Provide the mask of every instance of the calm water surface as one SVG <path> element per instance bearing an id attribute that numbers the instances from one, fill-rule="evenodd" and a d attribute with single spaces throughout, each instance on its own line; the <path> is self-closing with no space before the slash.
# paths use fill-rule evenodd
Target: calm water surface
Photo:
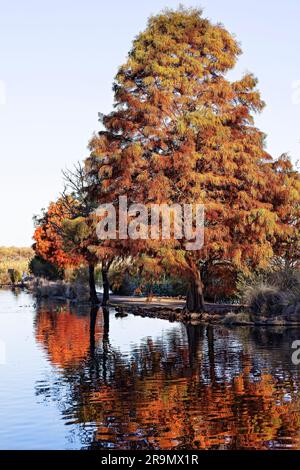
<path id="1" fill-rule="evenodd" d="M 0 449 L 79 449 L 83 448 L 156 449 L 300 449 L 300 409 L 299 368 L 291 364 L 291 345 L 294 339 L 300 339 L 300 329 L 269 329 L 187 326 L 162 320 L 136 317 L 116 318 L 114 310 L 93 312 L 87 307 L 71 308 L 62 304 L 35 304 L 34 298 L 30 294 L 0 290 Z"/>

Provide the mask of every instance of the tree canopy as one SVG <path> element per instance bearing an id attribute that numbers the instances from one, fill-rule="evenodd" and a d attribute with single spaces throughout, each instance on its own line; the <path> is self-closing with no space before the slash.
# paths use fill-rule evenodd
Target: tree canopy
<path id="1" fill-rule="evenodd" d="M 146 29 L 137 36 L 125 62 L 119 69 L 113 85 L 115 102 L 113 112 L 101 116 L 102 128 L 89 142 L 90 156 L 73 171 L 64 171 L 65 190 L 57 202 L 51 204 L 37 224 L 34 236 L 37 254 L 60 267 L 83 262 L 90 266 L 91 287 L 94 283 L 93 268 L 101 261 L 107 299 L 109 288 L 107 273 L 113 259 L 128 257 L 146 277 L 178 274 L 190 281 L 186 307 L 192 311 L 202 311 L 204 306 L 202 277 L 206 283 L 206 290 L 216 295 L 221 292 L 232 293 L 239 271 L 248 274 L 254 270 L 268 267 L 273 262 L 286 266 L 297 266 L 299 257 L 300 179 L 287 154 L 275 160 L 265 150 L 265 134 L 255 126 L 254 115 L 264 108 L 254 75 L 247 73 L 238 80 L 231 80 L 227 75 L 234 67 L 242 51 L 238 42 L 221 24 L 214 24 L 205 17 L 200 9 L 167 10 L 149 19 Z M 148 208 L 154 204 L 169 206 L 172 213 L 171 237 L 167 239 L 159 228 L 157 238 L 138 236 L 133 239 L 125 239 L 117 234 L 117 240 L 98 240 L 95 229 L 98 221 L 95 211 L 102 203 L 113 203 L 117 208 L 120 196 L 126 196 L 128 204 L 142 204 Z M 204 205 L 205 211 L 204 247 L 197 249 L 186 249 L 187 234 L 181 238 L 175 237 L 175 218 L 172 207 L 187 205 Z M 160 226 L 162 214 L 155 223 Z M 93 298 L 97 298 L 95 288 Z"/>
<path id="2" fill-rule="evenodd" d="M 205 205 L 205 243 L 203 249 L 191 252 L 184 249 L 182 240 L 134 242 L 132 248 L 147 252 L 160 263 L 189 275 L 195 285 L 191 309 L 203 309 L 199 267 L 204 264 L 227 260 L 239 269 L 246 270 L 256 267 L 265 267 L 273 254 L 273 246 L 277 236 L 283 237 L 288 227 L 274 206 L 274 193 L 280 181 L 272 163 L 272 158 L 265 150 L 265 135 L 254 126 L 253 113 L 262 111 L 264 104 L 257 89 L 257 79 L 251 74 L 247 74 L 237 81 L 232 81 L 225 75 L 235 64 L 242 50 L 234 37 L 220 24 L 215 25 L 202 16 L 202 10 L 181 8 L 175 11 L 169 10 L 150 18 L 146 30 L 138 35 L 124 65 L 120 67 L 114 83 L 115 110 L 102 118 L 104 128 L 90 141 L 91 155 L 87 162 L 88 171 L 99 179 L 94 196 L 100 201 L 117 202 L 118 195 L 126 195 L 130 202 L 180 204 L 189 203 Z"/>

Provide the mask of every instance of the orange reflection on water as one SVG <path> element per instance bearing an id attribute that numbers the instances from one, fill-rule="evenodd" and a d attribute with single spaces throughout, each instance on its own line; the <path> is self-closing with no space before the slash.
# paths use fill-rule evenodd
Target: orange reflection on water
<path id="1" fill-rule="evenodd" d="M 67 409 L 69 419 L 84 426 L 88 423 L 91 432 L 88 444 L 84 433 L 85 444 L 92 448 L 145 449 L 253 449 L 261 450 L 284 448 L 300 449 L 300 407 L 299 372 L 287 362 L 290 345 L 290 336 L 267 334 L 271 344 L 278 340 L 278 346 L 268 349 L 267 337 L 244 329 L 231 332 L 221 328 L 214 331 L 209 327 L 187 327 L 186 335 L 181 328 L 162 339 L 153 340 L 147 331 L 147 339 L 125 354 L 110 345 L 107 325 L 103 328 L 103 319 L 101 310 L 92 335 L 90 317 L 77 316 L 67 310 L 57 313 L 42 309 L 38 315 L 36 325 L 36 338 L 46 349 L 53 364 L 65 367 L 71 365 L 75 367 L 71 375 L 66 371 L 65 378 L 70 384 L 73 394 L 64 405 Z M 96 348 L 90 346 L 96 343 Z"/>
<path id="2" fill-rule="evenodd" d="M 52 364 L 62 367 L 78 365 L 86 356 L 90 349 L 90 320 L 89 315 L 79 316 L 72 312 L 66 306 L 57 312 L 49 307 L 42 307 L 39 312 L 36 322 L 36 339 L 41 344 L 48 354 Z M 96 324 L 95 333 L 96 341 L 100 341 L 102 336 L 103 329 L 100 316 Z"/>

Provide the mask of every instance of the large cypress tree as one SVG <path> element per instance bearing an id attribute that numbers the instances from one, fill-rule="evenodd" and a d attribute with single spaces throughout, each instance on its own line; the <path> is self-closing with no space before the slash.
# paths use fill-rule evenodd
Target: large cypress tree
<path id="1" fill-rule="evenodd" d="M 265 265 L 271 256 L 275 236 L 285 230 L 272 207 L 270 193 L 277 180 L 272 167 L 271 158 L 264 149 L 264 134 L 254 126 L 252 113 L 261 111 L 264 105 L 256 88 L 257 82 L 253 75 L 247 74 L 238 81 L 230 81 L 225 74 L 234 67 L 241 50 L 233 36 L 220 24 L 215 25 L 205 18 L 199 9 L 180 9 L 176 11 L 167 10 L 149 20 L 146 30 L 137 36 L 126 62 L 119 70 L 114 83 L 115 108 L 112 113 L 103 117 L 103 130 L 91 140 L 91 155 L 87 163 L 90 172 L 98 175 L 99 183 L 95 196 L 101 201 L 117 201 L 118 195 L 125 194 L 130 202 L 157 203 L 203 203 L 205 207 L 205 243 L 203 249 L 195 251 L 185 251 L 184 240 L 146 241 L 132 244 L 132 251 L 142 250 L 167 267 L 189 277 L 190 283 L 187 306 L 190 311 L 201 311 L 204 307 L 200 266 L 224 261 L 244 270 Z"/>

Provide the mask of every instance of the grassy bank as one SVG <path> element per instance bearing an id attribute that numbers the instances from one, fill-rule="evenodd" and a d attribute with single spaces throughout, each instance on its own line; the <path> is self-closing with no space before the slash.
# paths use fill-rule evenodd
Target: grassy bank
<path id="1" fill-rule="evenodd" d="M 33 250 L 30 248 L 6 247 L 0 247 L 0 285 L 6 285 L 11 283 L 12 281 L 11 275 L 9 274 L 10 270 L 14 271 L 16 283 L 21 280 L 23 273 L 28 274 L 29 272 L 29 263 L 33 256 Z"/>

